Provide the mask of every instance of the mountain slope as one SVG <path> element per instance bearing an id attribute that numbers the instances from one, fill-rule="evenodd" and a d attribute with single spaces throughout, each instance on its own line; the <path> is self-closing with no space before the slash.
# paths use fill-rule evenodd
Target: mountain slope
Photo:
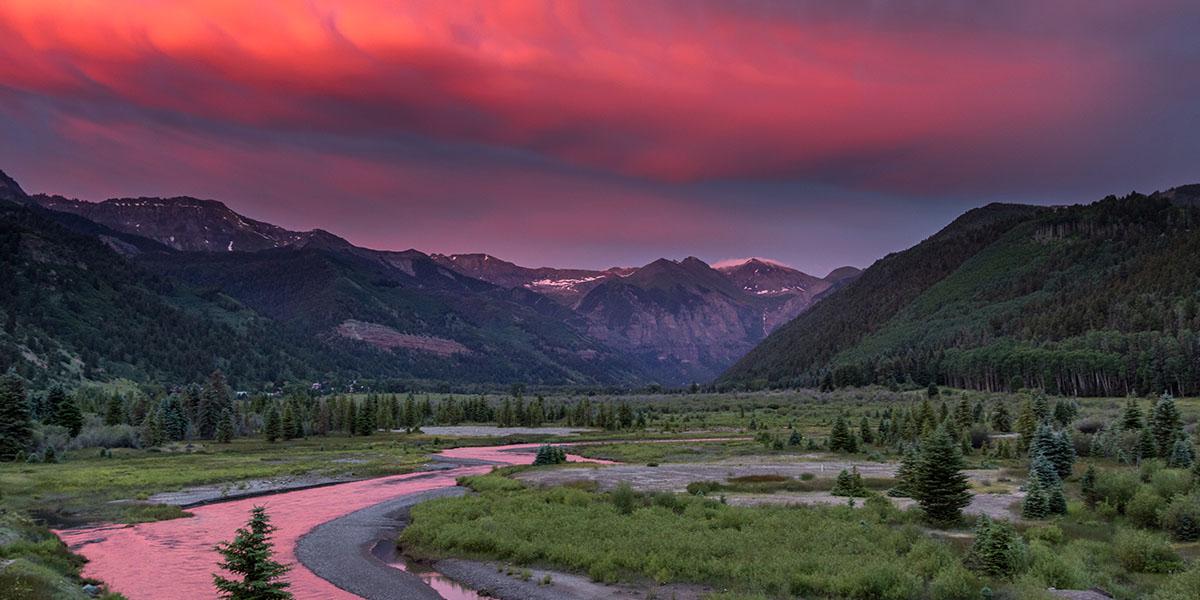
<path id="1" fill-rule="evenodd" d="M 44 208 L 78 215 L 116 230 L 140 235 L 157 241 L 176 250 L 191 251 L 255 251 L 288 246 L 304 245 L 315 237 L 337 238 L 319 230 L 311 232 L 295 232 L 242 216 L 218 201 L 187 197 L 163 198 L 118 198 L 95 203 L 69 199 L 59 196 L 35 195 L 30 198 Z"/>
<path id="2" fill-rule="evenodd" d="M 834 385 L 912 380 L 995 390 L 1034 386 L 1065 393 L 1119 395 L 1131 392 L 1192 394 L 1200 390 L 1200 318 L 1196 307 L 1200 297 L 1200 211 L 1192 207 L 1191 186 L 1149 196 L 1110 197 L 1091 205 L 1051 209 L 997 205 L 971 211 L 934 236 L 911 249 L 880 260 L 857 279 L 772 335 L 722 376 L 722 381 L 747 385 L 813 385 L 826 376 Z"/>

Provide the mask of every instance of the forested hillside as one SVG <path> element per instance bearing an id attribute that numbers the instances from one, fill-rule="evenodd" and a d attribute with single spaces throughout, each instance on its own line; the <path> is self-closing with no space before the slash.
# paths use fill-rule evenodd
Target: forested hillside
<path id="1" fill-rule="evenodd" d="M 1080 395 L 1119 395 L 1130 393 L 1200 393 L 1200 210 L 1195 209 L 1196 186 L 1148 196 L 1110 197 L 1090 205 L 1048 209 L 994 205 L 968 213 L 938 234 L 911 249 L 880 260 L 855 281 L 775 333 L 724 375 L 723 382 L 750 386 L 928 382 L 991 390 L 1034 387 Z"/>

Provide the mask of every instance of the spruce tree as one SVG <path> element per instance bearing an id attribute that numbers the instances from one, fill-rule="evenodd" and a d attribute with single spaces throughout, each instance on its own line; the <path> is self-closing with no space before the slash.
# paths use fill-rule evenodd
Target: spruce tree
<path id="1" fill-rule="evenodd" d="M 999 400 L 992 414 L 991 425 L 995 431 L 1006 433 L 1012 431 L 1012 420 L 1005 403 Z"/>
<path id="2" fill-rule="evenodd" d="M 1026 487 L 1026 496 L 1022 505 L 1022 517 L 1028 519 L 1040 520 L 1046 518 L 1050 515 L 1047 493 L 1040 481 L 1036 478 L 1031 478 Z"/>
<path id="3" fill-rule="evenodd" d="M 33 432 L 29 405 L 23 381 L 15 374 L 11 373 L 0 378 L 0 461 L 10 461 L 22 454 L 30 447 L 33 441 Z"/>
<path id="4" fill-rule="evenodd" d="M 218 420 L 222 411 L 232 407 L 233 395 L 221 370 L 216 370 L 210 376 L 201 394 L 197 417 L 196 427 L 197 435 L 203 439 L 210 439 L 214 436 Z"/>
<path id="5" fill-rule="evenodd" d="M 856 467 L 852 467 L 851 472 L 843 469 L 836 478 L 835 483 L 830 493 L 835 496 L 852 497 L 864 497 L 868 494 L 866 488 Z"/>
<path id="6" fill-rule="evenodd" d="M 1182 424 L 1180 414 L 1173 397 L 1169 394 L 1164 394 L 1155 405 L 1151 415 L 1150 427 L 1152 431 L 1157 451 L 1159 457 L 1166 458 L 1170 457 L 1176 438 L 1182 433 Z"/>
<path id="7" fill-rule="evenodd" d="M 787 446 L 800 446 L 802 442 L 802 437 L 798 430 L 793 429 L 791 432 L 787 442 Z"/>
<path id="8" fill-rule="evenodd" d="M 272 403 L 268 409 L 265 417 L 264 428 L 264 433 L 265 439 L 269 442 L 275 442 L 282 436 L 281 427 L 281 416 L 276 406 Z"/>
<path id="9" fill-rule="evenodd" d="M 974 570 L 994 578 L 1006 578 L 1015 574 L 1020 566 L 1022 552 L 1020 539 L 1013 527 L 1005 522 L 993 521 L 985 515 L 980 517 L 975 529 L 975 539 L 966 559 L 967 565 Z"/>
<path id="10" fill-rule="evenodd" d="M 1141 429 L 1144 425 L 1142 412 L 1136 400 L 1132 397 L 1127 399 L 1122 418 L 1122 428 L 1127 431 Z"/>
<path id="11" fill-rule="evenodd" d="M 1168 467 L 1184 469 L 1191 467 L 1195 461 L 1195 452 L 1192 443 L 1188 440 L 1186 436 L 1180 436 L 1174 443 L 1171 453 L 1168 458 Z"/>
<path id="12" fill-rule="evenodd" d="M 944 428 L 940 428 L 922 442 L 919 458 L 914 478 L 913 495 L 929 521 L 938 524 L 951 524 L 961 519 L 961 510 L 971 502 L 968 479 L 963 472 L 965 465 L 957 447 Z"/>
<path id="13" fill-rule="evenodd" d="M 850 431 L 845 420 L 841 414 L 836 419 L 831 431 L 829 441 L 829 449 L 833 452 L 839 452 L 852 453 L 857 452 L 857 443 L 853 435 Z"/>
<path id="14" fill-rule="evenodd" d="M 1017 432 L 1020 434 L 1019 443 L 1021 449 L 1027 449 L 1031 443 L 1033 435 L 1036 433 L 1039 423 L 1031 400 L 1026 398 L 1021 405 L 1016 425 Z"/>
<path id="15" fill-rule="evenodd" d="M 955 424 L 959 430 L 969 430 L 973 422 L 973 417 L 969 403 L 965 395 L 960 398 L 954 413 Z"/>
<path id="16" fill-rule="evenodd" d="M 1094 509 L 1100 498 L 1097 489 L 1097 473 L 1094 465 L 1089 464 L 1087 469 L 1081 480 L 1081 494 L 1085 502 L 1088 507 Z"/>
<path id="17" fill-rule="evenodd" d="M 56 386 L 49 391 L 47 398 L 50 411 L 50 423 L 61 426 L 67 429 L 72 437 L 77 436 L 81 430 L 84 422 L 83 414 L 76 400 L 67 396 L 61 387 Z"/>
<path id="18" fill-rule="evenodd" d="M 1136 458 L 1138 462 L 1157 456 L 1157 450 L 1153 433 L 1151 428 L 1144 428 L 1140 430 L 1139 435 L 1135 449 Z"/>
<path id="19" fill-rule="evenodd" d="M 106 404 L 104 420 L 105 425 L 110 426 L 120 425 L 126 422 L 126 413 L 123 399 L 118 393 L 114 392 Z"/>
<path id="20" fill-rule="evenodd" d="M 888 496 L 899 497 L 912 497 L 914 493 L 914 489 L 920 456 L 915 446 L 909 446 L 904 453 L 896 473 L 896 485 L 888 491 Z"/>
<path id="21" fill-rule="evenodd" d="M 291 402 L 286 402 L 283 409 L 280 421 L 280 435 L 285 441 L 296 438 L 295 432 L 297 428 L 297 422 L 294 410 Z M 361 415 L 365 411 L 359 411 Z"/>
<path id="22" fill-rule="evenodd" d="M 216 442 L 224 444 L 229 443 L 233 440 L 234 430 L 233 419 L 232 414 L 229 409 L 225 409 L 222 413 L 217 424 L 216 435 Z"/>
<path id="23" fill-rule="evenodd" d="M 860 431 L 859 436 L 864 444 L 870 444 L 874 442 L 874 435 L 872 429 L 866 416 L 862 416 L 859 427 Z"/>
<path id="24" fill-rule="evenodd" d="M 220 543 L 216 548 L 223 558 L 218 567 L 238 578 L 230 579 L 218 574 L 212 576 L 220 597 L 225 600 L 286 600 L 294 597 L 286 590 L 291 585 L 282 578 L 290 568 L 272 559 L 273 546 L 269 536 L 276 530 L 270 523 L 264 507 L 256 506 L 252 511 L 247 527 L 238 529 L 232 541 Z"/>
<path id="25" fill-rule="evenodd" d="M 1045 392 L 1041 390 L 1036 390 L 1033 395 L 1032 408 L 1034 415 L 1038 423 L 1043 423 L 1049 420 L 1051 416 L 1049 402 Z"/>

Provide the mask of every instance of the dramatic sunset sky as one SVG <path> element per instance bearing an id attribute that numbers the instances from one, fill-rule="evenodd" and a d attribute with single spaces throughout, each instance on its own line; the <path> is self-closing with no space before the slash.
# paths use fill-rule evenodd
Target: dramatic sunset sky
<path id="1" fill-rule="evenodd" d="M 644 263 L 654 258 L 769 256 L 817 274 L 844 263 L 861 265 L 920 240 L 966 209 L 996 200 L 1059 204 L 1200 181 L 1200 1 L 824 2 L 475 2 L 174 0 L 3 0 L 0 4 L 0 167 L 29 190 L 95 200 L 116 196 L 187 195 L 220 199 L 244 214 L 295 229 L 323 227 L 368 247 L 450 252 L 485 251 L 523 264 L 598 267 Z"/>

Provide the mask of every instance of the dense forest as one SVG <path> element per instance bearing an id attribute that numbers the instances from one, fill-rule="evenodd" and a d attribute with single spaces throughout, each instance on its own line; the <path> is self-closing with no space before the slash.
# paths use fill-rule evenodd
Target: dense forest
<path id="1" fill-rule="evenodd" d="M 840 386 L 873 383 L 934 383 L 988 390 L 1034 387 L 1065 394 L 1092 395 L 1171 393 L 1189 395 L 1200 393 L 1200 213 L 1187 199 L 1200 193 L 1193 185 L 1164 194 L 1111 197 L 1090 205 L 1045 209 L 991 206 L 973 211 L 914 248 L 882 259 L 858 280 L 775 333 L 728 372 L 722 382 L 752 387 L 804 385 Z"/>

